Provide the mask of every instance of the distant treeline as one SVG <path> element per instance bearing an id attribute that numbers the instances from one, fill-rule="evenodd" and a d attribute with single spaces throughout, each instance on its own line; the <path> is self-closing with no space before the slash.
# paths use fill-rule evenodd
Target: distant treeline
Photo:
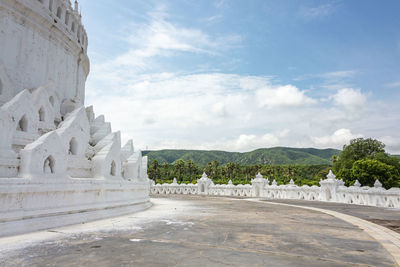
<path id="1" fill-rule="evenodd" d="M 259 164 L 253 165 L 242 165 L 235 163 L 229 163 L 222 165 L 216 160 L 210 162 L 205 166 L 199 166 L 192 160 L 183 161 L 181 158 L 173 164 L 165 163 L 159 164 L 157 160 L 152 161 L 148 169 L 149 178 L 159 183 L 171 183 L 173 178 L 177 178 L 178 182 L 182 183 L 195 183 L 201 176 L 204 171 L 210 179 L 211 178 L 215 184 L 226 184 L 230 179 L 235 184 L 249 184 L 259 171 L 266 179 L 267 177 L 271 183 L 274 178 L 280 184 L 287 184 L 292 179 L 299 185 L 318 185 L 320 180 L 325 178 L 330 168 L 330 165 L 263 165 Z"/>
<path id="2" fill-rule="evenodd" d="M 193 160 L 193 162 L 201 166 L 207 166 L 209 162 L 218 161 L 221 166 L 230 163 L 235 163 L 243 166 L 258 165 L 328 165 L 332 164 L 332 156 L 340 154 L 340 150 L 330 149 L 300 148 L 278 147 L 273 148 L 263 148 L 248 152 L 241 153 L 237 152 L 216 151 L 196 150 L 170 150 L 148 151 L 143 151 L 143 155 L 148 156 L 150 165 L 155 159 L 160 164 L 167 163 L 174 164 L 180 159 L 184 161 Z"/>
<path id="3" fill-rule="evenodd" d="M 161 164 L 156 160 L 151 161 L 148 171 L 149 177 L 159 183 L 170 183 L 175 176 L 179 182 L 195 183 L 204 171 L 215 184 L 225 184 L 231 179 L 234 184 L 249 184 L 258 172 L 271 181 L 275 179 L 278 184 L 287 184 L 292 178 L 297 185 L 318 185 L 320 178 L 324 180 L 331 166 L 338 179 L 343 179 L 346 185 L 353 185 L 357 180 L 364 186 L 374 186 L 378 179 L 385 189 L 400 187 L 400 161 L 398 156 L 393 156 L 385 152 L 385 144 L 377 140 L 369 138 L 358 138 L 350 141 L 349 145 L 344 145 L 339 157 L 334 150 L 303 149 L 283 148 L 262 149 L 247 153 L 238 154 L 226 152 L 204 151 L 196 152 L 168 151 L 156 152 L 169 156 L 171 161 L 178 152 L 186 156 L 192 155 L 206 155 L 207 157 L 219 154 L 231 157 L 238 156 L 240 160 L 252 158 L 251 163 L 258 159 L 279 159 L 287 162 L 294 159 L 297 164 L 271 164 L 271 160 L 262 160 L 263 164 L 243 164 L 231 162 L 222 164 L 217 160 L 211 161 L 204 165 L 198 165 L 191 159 L 186 160 L 178 159 L 171 164 L 167 162 Z M 311 164 L 297 163 L 316 156 L 326 158 L 331 155 L 330 164 Z"/>

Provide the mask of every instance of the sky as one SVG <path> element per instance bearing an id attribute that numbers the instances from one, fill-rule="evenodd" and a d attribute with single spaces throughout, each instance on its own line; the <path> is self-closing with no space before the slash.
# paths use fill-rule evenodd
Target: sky
<path id="1" fill-rule="evenodd" d="M 375 138 L 384 142 L 389 153 L 400 153 L 400 0 L 375 1 L 367 0 L 340 1 L 310 0 L 203 0 L 160 1 L 112 0 L 80 0 L 80 6 L 89 41 L 88 53 L 91 63 L 91 70 L 86 85 L 86 105 L 93 105 L 96 114 L 103 114 L 112 125 L 112 131 L 121 131 L 123 143 L 131 138 L 138 149 L 201 149 L 245 152 L 259 148 L 280 146 L 328 148 L 340 148 L 356 137 Z"/>

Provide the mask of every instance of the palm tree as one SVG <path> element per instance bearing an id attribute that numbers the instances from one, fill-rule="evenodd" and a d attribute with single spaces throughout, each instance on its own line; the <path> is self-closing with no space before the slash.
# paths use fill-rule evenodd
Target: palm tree
<path id="1" fill-rule="evenodd" d="M 217 179 L 218 173 L 219 162 L 216 160 L 215 159 L 212 163 L 212 175 L 215 179 L 216 177 Z"/>
<path id="2" fill-rule="evenodd" d="M 187 160 L 186 165 L 186 166 L 190 180 L 194 177 L 193 176 L 196 172 L 198 168 L 198 167 L 194 162 L 193 160 Z"/>
<path id="3" fill-rule="evenodd" d="M 168 179 L 170 175 L 169 166 L 170 165 L 166 162 L 164 162 L 161 166 L 162 172 L 162 176 L 164 179 Z"/>
<path id="4" fill-rule="evenodd" d="M 182 182 L 183 178 L 184 171 L 185 167 L 185 162 L 181 159 L 180 159 L 176 161 L 174 165 L 175 172 L 175 176 L 177 177 L 180 182 Z"/>
<path id="5" fill-rule="evenodd" d="M 157 180 L 161 178 L 161 174 L 158 162 L 157 160 L 154 160 L 148 171 L 150 177 L 149 178 L 153 180 L 156 184 Z"/>

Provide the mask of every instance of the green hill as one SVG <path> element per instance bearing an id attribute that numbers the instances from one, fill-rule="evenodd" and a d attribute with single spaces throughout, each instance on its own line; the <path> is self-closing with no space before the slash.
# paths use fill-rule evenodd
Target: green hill
<path id="1" fill-rule="evenodd" d="M 148 151 L 143 151 L 143 154 L 148 156 L 150 164 L 153 160 L 157 160 L 160 164 L 166 162 L 170 164 L 179 159 L 183 159 L 185 161 L 190 159 L 194 161 L 197 165 L 204 166 L 209 162 L 216 160 L 221 164 L 225 164 L 230 162 L 237 163 L 241 165 L 253 165 L 257 164 L 270 165 L 314 165 L 331 164 L 331 156 L 340 154 L 340 150 L 332 149 L 299 148 L 278 147 L 272 148 L 264 148 L 242 153 L 236 152 L 215 151 L 195 150 L 170 150 Z"/>

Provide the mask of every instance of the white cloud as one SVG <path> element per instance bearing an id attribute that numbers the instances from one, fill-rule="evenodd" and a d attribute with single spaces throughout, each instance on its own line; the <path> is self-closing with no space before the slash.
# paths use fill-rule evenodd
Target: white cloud
<path id="1" fill-rule="evenodd" d="M 295 78 L 294 81 L 313 80 L 321 80 L 322 83 L 321 83 L 320 87 L 325 89 L 334 90 L 338 90 L 344 88 L 350 87 L 352 86 L 350 82 L 352 78 L 353 78 L 360 72 L 356 70 L 339 70 L 335 71 L 321 73 L 313 74 L 300 75 L 300 76 Z"/>
<path id="2" fill-rule="evenodd" d="M 395 81 L 397 82 L 394 82 L 386 84 L 387 87 L 391 88 L 395 88 L 400 87 L 400 81 Z"/>
<path id="3" fill-rule="evenodd" d="M 233 151 L 240 152 L 246 152 L 254 150 L 259 148 L 263 148 L 274 147 L 280 144 L 280 140 L 278 136 L 272 133 L 268 133 L 259 135 L 253 134 L 241 134 L 237 136 L 230 139 L 223 138 L 212 142 L 202 142 L 201 144 L 188 141 L 189 140 L 163 140 L 159 143 L 160 147 L 174 149 L 178 149 L 184 147 L 189 147 L 192 149 L 215 150 Z"/>
<path id="4" fill-rule="evenodd" d="M 213 16 L 212 16 L 202 19 L 203 22 L 205 22 L 210 25 L 213 24 L 220 22 L 223 18 L 223 15 L 222 14 L 218 14 Z"/>
<path id="5" fill-rule="evenodd" d="M 192 29 L 175 24 L 168 20 L 169 16 L 162 7 L 149 15 L 150 21 L 135 27 L 127 33 L 127 42 L 130 47 L 116 58 L 100 64 L 93 61 L 92 71 L 87 84 L 87 104 L 93 104 L 96 114 L 105 114 L 108 121 L 112 122 L 113 130 L 121 130 L 123 141 L 132 138 L 137 147 L 155 149 L 167 148 L 218 149 L 234 151 L 246 151 L 261 147 L 280 146 L 312 146 L 341 148 L 345 142 L 361 134 L 352 134 L 349 129 L 367 136 L 391 136 L 400 131 L 398 120 L 400 112 L 399 105 L 371 105 L 370 100 L 361 90 L 342 86 L 334 95 L 322 94 L 317 97 L 328 100 L 323 103 L 306 90 L 291 84 L 279 84 L 268 76 L 257 76 L 212 72 L 205 68 L 203 73 L 190 74 L 160 67 L 160 58 L 170 57 L 172 61 L 183 54 L 219 55 L 239 40 L 233 36 L 215 37 L 199 29 Z M 354 71 L 338 71 L 324 74 L 321 78 L 334 81 L 354 76 Z"/>
<path id="6" fill-rule="evenodd" d="M 247 135 L 243 134 L 239 136 L 236 140 L 228 141 L 226 146 L 228 150 L 233 151 L 248 151 L 260 148 L 270 147 L 275 146 L 279 144 L 279 139 L 274 134 L 268 133 L 261 136 L 253 135 Z"/>
<path id="7" fill-rule="evenodd" d="M 155 57 L 170 57 L 178 53 L 198 53 L 203 54 L 216 55 L 225 50 L 240 43 L 242 37 L 233 34 L 218 36 L 211 36 L 199 29 L 186 27 L 173 23 L 168 20 L 169 16 L 164 6 L 159 6 L 156 10 L 147 14 L 150 21 L 141 24 L 131 23 L 127 30 L 123 34 L 127 36 L 126 39 L 129 49 L 114 59 L 100 66 L 104 72 L 108 69 L 118 67 L 133 68 L 136 72 L 150 69 L 153 65 L 151 59 Z"/>
<path id="8" fill-rule="evenodd" d="M 285 127 L 273 135 L 268 135 L 261 134 L 259 129 L 269 121 L 277 124 L 276 109 L 286 109 L 279 111 L 281 118 L 285 121 L 284 116 L 296 118 L 290 112 L 290 108 L 297 108 L 317 102 L 304 94 L 306 92 L 290 85 L 272 85 L 269 79 L 265 77 L 215 73 L 211 74 L 179 75 L 165 73 L 154 75 L 140 75 L 125 85 L 118 83 L 114 85 L 119 90 L 109 91 L 96 91 L 92 88 L 88 88 L 89 92 L 97 92 L 88 96 L 88 102 L 94 105 L 97 112 L 103 114 L 107 114 L 107 118 L 112 121 L 114 129 L 122 129 L 126 136 L 131 136 L 140 141 L 143 148 L 149 145 L 153 148 L 164 147 L 165 142 L 173 143 L 175 139 L 181 139 L 182 148 L 186 138 L 192 147 L 198 143 L 202 143 L 211 148 L 218 148 L 210 140 L 219 140 L 219 148 L 245 150 L 259 146 L 268 146 L 278 144 L 278 138 L 287 136 L 290 131 Z M 241 134 L 248 128 L 257 129 L 253 134 Z M 87 86 L 93 86 L 90 82 Z M 195 140 L 191 144 L 189 140 Z"/>
<path id="9" fill-rule="evenodd" d="M 358 110 L 363 109 L 367 101 L 367 96 L 362 93 L 360 89 L 345 88 L 341 88 L 337 93 L 331 97 L 336 105 L 338 105 L 342 106 L 347 109 L 352 110 Z"/>
<path id="10" fill-rule="evenodd" d="M 382 142 L 386 145 L 386 151 L 393 154 L 400 154 L 400 138 L 398 137 L 389 136 L 385 135 L 387 136 L 378 137 L 377 139 Z"/>
<path id="11" fill-rule="evenodd" d="M 286 86 L 272 87 L 267 87 L 257 90 L 256 95 L 258 104 L 261 107 L 265 106 L 269 108 L 278 107 L 285 107 L 302 106 L 312 104 L 317 102 L 313 99 L 305 95 L 305 91 L 301 91 L 296 87 L 292 85 L 284 85 Z"/>
<path id="12" fill-rule="evenodd" d="M 319 77 L 327 79 L 336 79 L 341 78 L 341 79 L 345 78 L 349 78 L 354 76 L 357 72 L 358 71 L 352 70 L 343 70 L 341 71 L 336 71 L 323 73 L 318 75 Z"/>
<path id="13" fill-rule="evenodd" d="M 331 135 L 320 137 L 312 137 L 312 139 L 314 143 L 317 147 L 330 148 L 342 148 L 344 144 L 348 144 L 352 139 L 362 137 L 364 136 L 360 134 L 354 134 L 348 129 L 340 129 L 336 131 Z"/>
<path id="14" fill-rule="evenodd" d="M 328 4 L 324 4 L 314 7 L 310 7 L 302 6 L 299 11 L 299 14 L 303 17 L 307 19 L 319 19 L 324 18 L 330 15 L 337 9 L 337 5 L 333 3 L 326 3 Z"/>
<path id="15" fill-rule="evenodd" d="M 219 9 L 226 8 L 230 5 L 229 4 L 227 0 L 215 0 L 214 2 L 214 6 Z"/>
<path id="16" fill-rule="evenodd" d="M 400 130 L 397 123 L 400 112 L 398 106 L 378 105 L 368 105 L 368 99 L 357 89 L 341 89 L 331 98 L 332 102 L 321 103 L 307 94 L 307 92 L 292 85 L 283 85 L 275 84 L 267 77 L 216 73 L 183 75 L 171 73 L 155 73 L 135 76 L 123 81 L 114 80 L 108 90 L 95 90 L 93 82 L 88 83 L 88 91 L 94 93 L 88 95 L 87 102 L 94 105 L 95 112 L 106 115 L 107 119 L 113 123 L 113 129 L 121 129 L 124 141 L 132 137 L 137 147 L 154 149 L 169 148 L 185 148 L 218 149 L 234 151 L 248 151 L 259 147 L 282 146 L 311 146 L 340 148 L 351 139 L 360 136 L 371 136 L 388 135 L 391 129 L 395 132 Z M 356 107 L 362 107 L 362 113 L 354 111 Z M 353 134 L 349 129 L 353 129 L 357 134 Z"/>

